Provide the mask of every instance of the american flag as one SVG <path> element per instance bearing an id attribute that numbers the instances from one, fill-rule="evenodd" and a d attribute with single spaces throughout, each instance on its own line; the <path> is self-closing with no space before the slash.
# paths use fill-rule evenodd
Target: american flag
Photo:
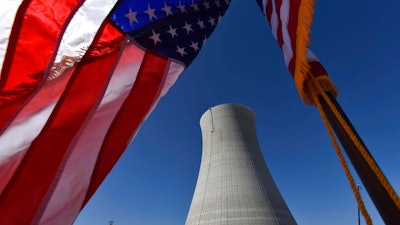
<path id="1" fill-rule="evenodd" d="M 193 60 L 224 14 L 230 2 L 215 0 L 122 0 L 3 0 L 0 4 L 0 57 L 1 61 L 0 100 L 0 218 L 1 224 L 71 224 L 117 161 L 135 135 L 144 119 L 149 115 L 159 100 L 175 82 L 178 77 Z"/>
<path id="2" fill-rule="evenodd" d="M 332 91 L 335 95 L 337 94 L 336 89 L 333 84 L 331 84 L 327 74 L 327 72 L 313 52 L 308 48 L 309 40 L 309 35 L 312 18 L 314 0 L 257 0 L 257 2 L 271 28 L 273 35 L 277 41 L 283 53 L 285 63 L 295 82 L 298 90 L 303 100 L 307 103 L 312 103 L 312 102 L 305 89 L 305 82 L 311 76 L 321 81 L 326 89 Z"/>

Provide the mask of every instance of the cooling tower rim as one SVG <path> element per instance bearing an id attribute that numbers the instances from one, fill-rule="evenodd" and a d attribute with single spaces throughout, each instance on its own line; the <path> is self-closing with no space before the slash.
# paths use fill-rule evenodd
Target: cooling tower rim
<path id="1" fill-rule="evenodd" d="M 253 116 L 255 116 L 255 114 L 253 110 L 249 107 L 245 105 L 238 103 L 223 103 L 209 108 L 204 112 L 200 118 L 200 123 L 201 125 L 202 121 L 210 111 L 223 108 L 239 108 L 244 109 L 252 113 Z"/>

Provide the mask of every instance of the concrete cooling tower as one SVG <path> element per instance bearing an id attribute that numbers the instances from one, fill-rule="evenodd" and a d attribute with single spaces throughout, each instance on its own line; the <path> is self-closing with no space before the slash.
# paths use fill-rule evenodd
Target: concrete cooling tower
<path id="1" fill-rule="evenodd" d="M 186 221 L 186 225 L 295 225 L 296 223 L 277 187 L 267 167 L 259 147 L 256 131 L 254 114 L 252 110 L 244 106 L 236 104 L 224 104 L 213 107 L 203 114 L 200 120 L 202 135 L 202 156 L 200 169 L 194 194 Z"/>

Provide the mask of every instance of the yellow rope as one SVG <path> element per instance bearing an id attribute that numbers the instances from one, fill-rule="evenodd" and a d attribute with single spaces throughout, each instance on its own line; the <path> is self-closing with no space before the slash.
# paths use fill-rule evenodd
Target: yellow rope
<path id="1" fill-rule="evenodd" d="M 374 160 L 367 151 L 364 146 L 359 139 L 354 133 L 346 121 L 341 115 L 338 110 L 331 101 L 323 89 L 318 83 L 314 81 L 314 87 L 317 88 L 317 93 L 321 94 L 324 99 L 327 103 L 330 109 L 338 120 L 350 138 L 353 142 L 360 153 L 377 177 L 379 181 L 383 186 L 388 193 L 391 198 L 394 202 L 398 209 L 400 209 L 400 199 L 399 197 L 380 169 L 376 164 Z M 319 101 L 314 101 L 317 102 Z"/>
<path id="2" fill-rule="evenodd" d="M 355 183 L 345 159 L 343 155 L 336 139 L 328 122 L 326 115 L 322 109 L 321 105 L 317 98 L 318 98 L 317 94 L 315 93 L 315 89 L 309 86 L 309 89 L 312 97 L 316 105 L 324 123 L 332 142 L 337 155 L 344 170 L 347 178 L 349 182 L 354 195 L 356 199 L 360 210 L 362 214 L 366 221 L 367 225 L 371 225 L 373 224 L 369 214 L 368 213 L 366 209 L 363 201 L 359 193 Z"/>

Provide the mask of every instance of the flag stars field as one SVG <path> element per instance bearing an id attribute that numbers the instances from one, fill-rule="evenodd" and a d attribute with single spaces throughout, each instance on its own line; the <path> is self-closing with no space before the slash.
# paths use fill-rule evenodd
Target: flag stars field
<path id="1" fill-rule="evenodd" d="M 128 1 L 123 1 L 116 10 L 118 15 L 113 16 L 114 20 L 123 30 L 131 35 L 136 41 L 146 48 L 155 52 L 158 52 L 166 56 L 176 57 L 181 61 L 187 64 L 193 60 L 208 37 L 221 19 L 230 1 L 191 0 L 190 2 L 180 0 L 178 1 L 162 1 L 158 5 L 145 2 L 140 5 L 138 4 L 133 5 Z M 168 16 L 173 16 L 166 24 L 164 19 Z M 150 30 L 145 28 L 149 23 L 154 27 Z M 122 13 L 125 16 L 118 18 Z M 184 21 L 181 17 L 185 17 Z M 163 22 L 158 22 L 163 19 Z"/>
<path id="2" fill-rule="evenodd" d="M 204 10 L 208 10 L 212 8 L 218 9 L 229 5 L 230 1 L 229 0 L 219 1 L 193 0 L 190 5 L 186 5 L 181 2 L 183 1 L 176 1 L 176 5 L 170 2 L 168 4 L 165 0 L 161 5 L 141 4 L 137 4 L 133 5 L 127 1 L 123 1 L 122 5 L 116 11 L 122 10 L 126 12 L 122 14 L 129 20 L 129 27 L 126 27 L 125 32 L 132 28 L 137 29 L 143 27 L 143 23 L 151 22 L 171 15 L 189 13 L 196 12 L 196 14 Z M 215 25 L 215 20 L 214 22 L 209 22 Z M 115 14 L 112 16 L 116 16 Z M 121 15 L 121 13 L 118 14 Z"/>
<path id="3" fill-rule="evenodd" d="M 217 9 L 222 7 L 224 3 L 230 2 L 228 1 L 218 1 L 214 2 L 208 1 L 194 1 L 189 5 L 185 5 L 180 1 L 175 5 L 165 2 L 161 5 L 157 6 L 153 6 L 149 4 L 141 9 L 137 6 L 135 7 L 131 5 L 125 7 L 125 18 L 116 22 L 129 24 L 128 32 L 132 32 L 132 36 L 134 36 L 136 41 L 144 40 L 143 45 L 151 49 L 152 47 L 156 51 L 163 47 L 161 51 L 179 58 L 189 56 L 189 58 L 194 58 L 206 41 L 210 31 L 214 29 L 216 25 L 221 19 L 223 14 L 212 12 L 202 16 L 201 11 L 214 8 L 218 11 Z M 161 19 L 165 16 L 176 14 L 188 14 L 187 19 L 177 22 L 171 21 L 168 26 L 162 25 L 156 26 L 149 32 L 135 32 L 143 26 L 147 23 L 150 23 L 154 20 Z M 147 43 L 146 38 L 149 42 L 148 46 L 144 43 Z M 170 45 L 166 50 L 164 47 Z M 167 44 L 159 45 L 162 43 L 169 43 Z M 197 37 L 203 37 L 201 40 Z M 223 7 L 221 11 L 225 9 Z M 196 12 L 196 14 L 191 13 Z"/>

